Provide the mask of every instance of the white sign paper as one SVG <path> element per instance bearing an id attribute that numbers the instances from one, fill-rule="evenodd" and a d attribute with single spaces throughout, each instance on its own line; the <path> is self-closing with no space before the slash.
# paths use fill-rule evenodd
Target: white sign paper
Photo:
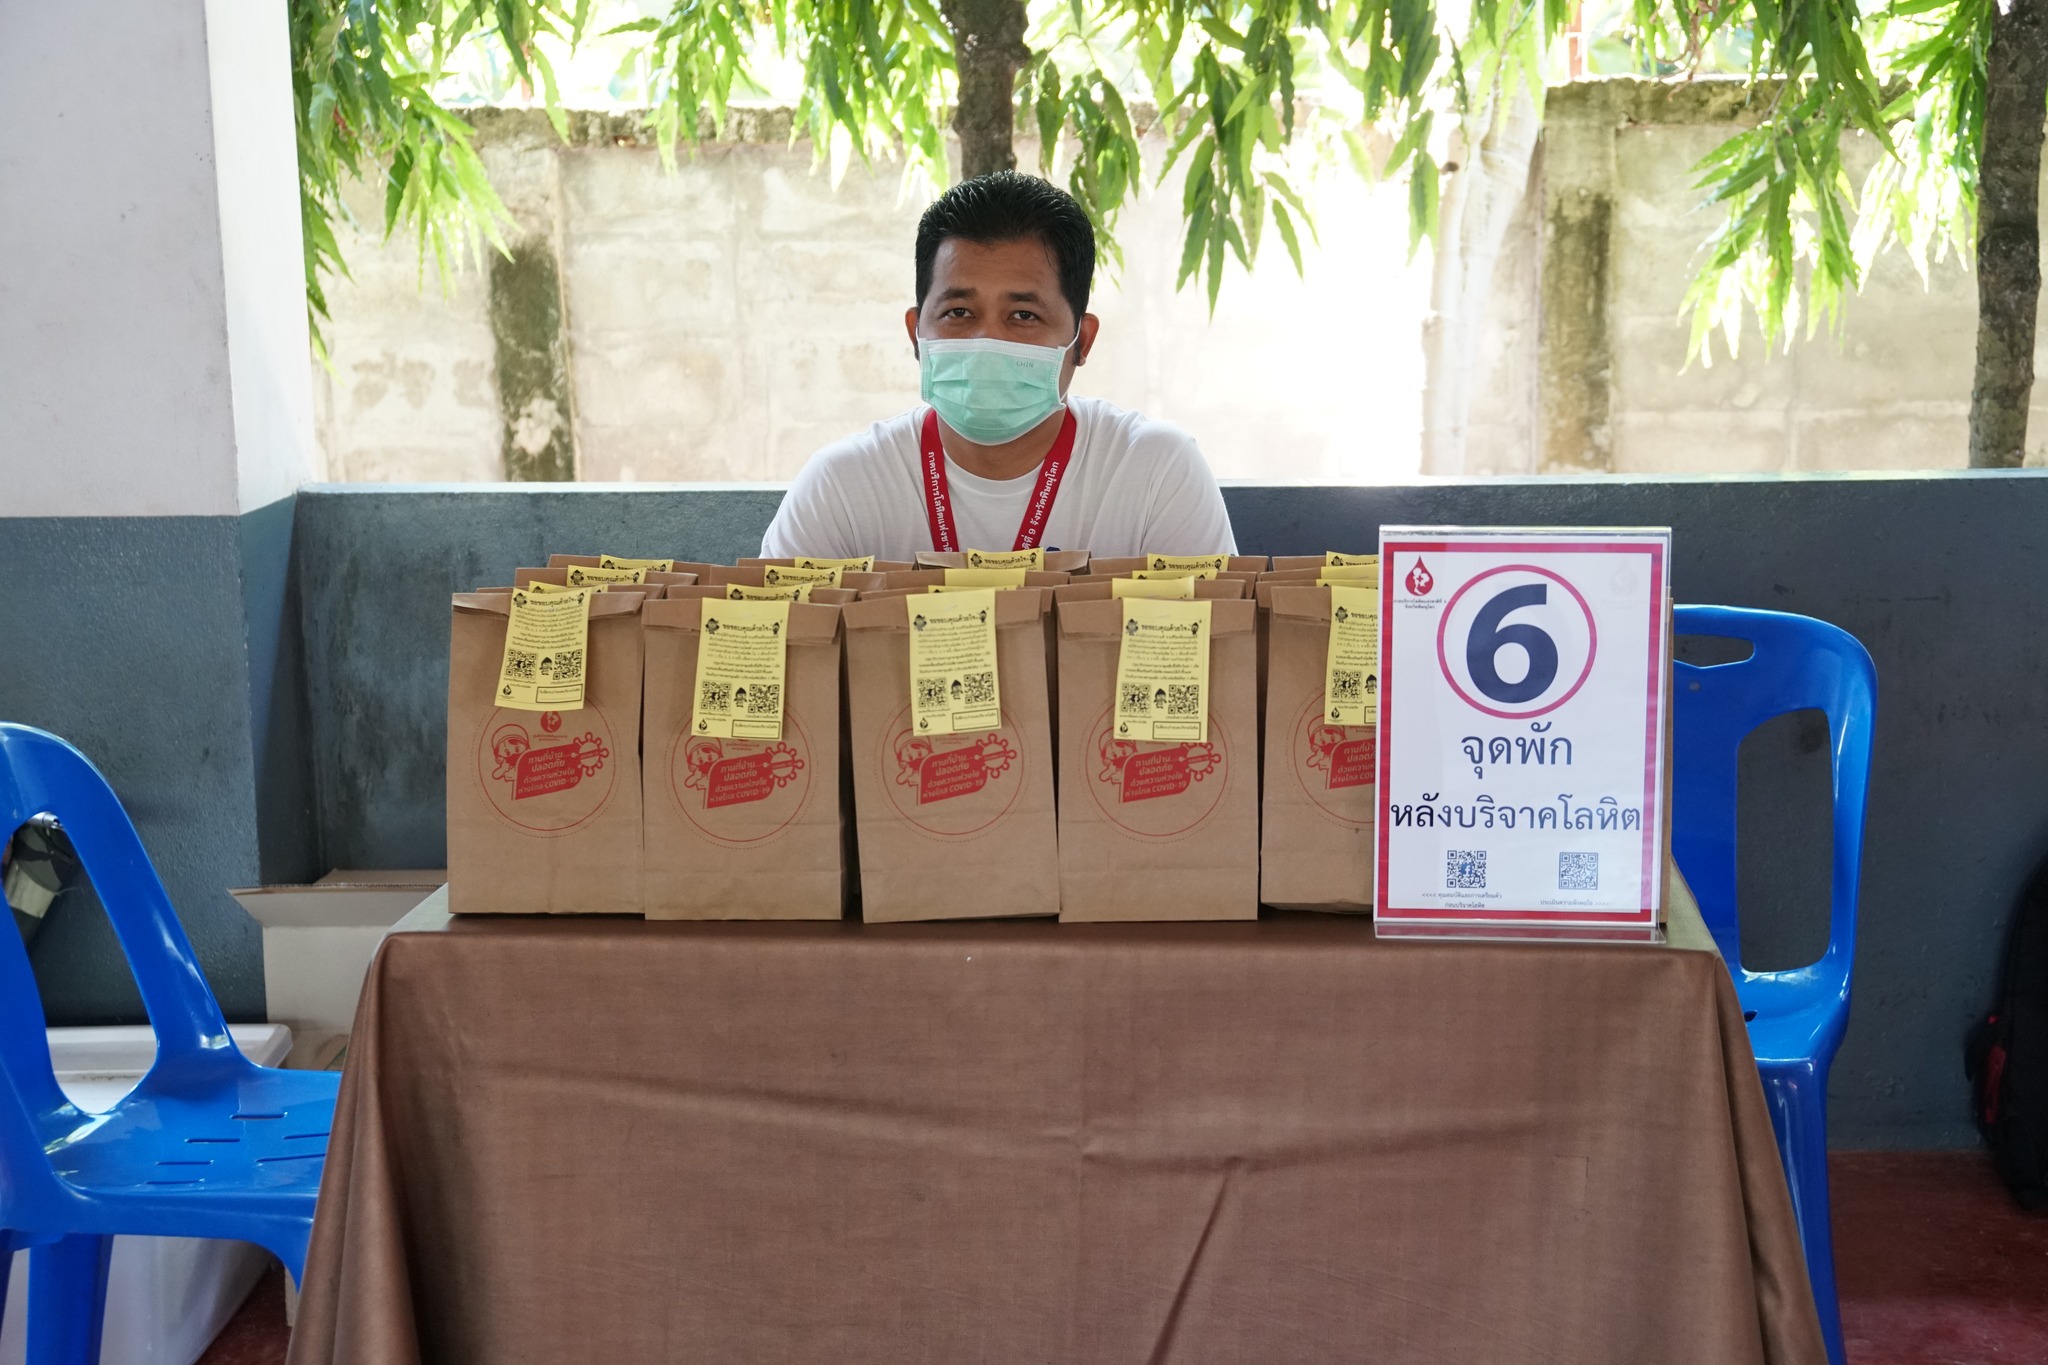
<path id="1" fill-rule="evenodd" d="M 1378 923 L 1389 925 L 1652 926 L 1662 908 L 1669 530 L 1389 528 L 1382 528 Z"/>

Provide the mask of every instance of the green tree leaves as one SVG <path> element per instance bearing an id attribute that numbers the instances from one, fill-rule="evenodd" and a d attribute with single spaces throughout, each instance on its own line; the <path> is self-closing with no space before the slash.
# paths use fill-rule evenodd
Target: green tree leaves
<path id="1" fill-rule="evenodd" d="M 417 240 L 423 270 L 430 258 L 444 277 L 464 255 L 477 256 L 485 242 L 501 245 L 505 210 L 492 188 L 466 122 L 439 102 L 435 92 L 458 45 L 489 44 L 503 53 L 520 80 L 543 90 L 558 130 L 566 133 L 551 65 L 535 40 L 543 34 L 573 42 L 582 35 L 592 0 L 302 0 L 289 0 L 308 311 L 316 353 L 326 357 L 321 324 L 328 316 L 323 280 L 329 274 L 348 274 L 332 224 L 354 218 L 342 194 L 345 181 L 376 175 L 384 184 L 383 231 L 387 236 L 404 226 Z"/>

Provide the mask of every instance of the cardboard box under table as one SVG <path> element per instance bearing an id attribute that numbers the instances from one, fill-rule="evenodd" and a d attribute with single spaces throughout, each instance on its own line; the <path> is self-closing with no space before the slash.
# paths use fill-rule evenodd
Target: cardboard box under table
<path id="1" fill-rule="evenodd" d="M 518 1365 L 569 1361 L 957 1365 L 961 1362 L 1308 1362 L 1821 1365 L 1825 1357 L 1769 1116 L 1728 972 L 1691 911 L 1668 947 L 1384 942 L 1360 916 L 1284 915 L 1248 923 L 1067 925 L 1026 920 L 936 924 L 660 923 L 618 918 L 429 917 L 431 901 L 389 937 L 368 982 L 333 1134 L 292 1357 L 293 1365 Z"/>
<path id="2" fill-rule="evenodd" d="M 388 929 L 447 881 L 442 870 L 335 870 L 311 884 L 267 886 L 232 890 L 238 902 L 262 927 L 267 1019 L 290 1027 L 294 1041 L 290 1065 L 328 1069 L 328 1062 L 345 1044 L 370 961 Z"/>

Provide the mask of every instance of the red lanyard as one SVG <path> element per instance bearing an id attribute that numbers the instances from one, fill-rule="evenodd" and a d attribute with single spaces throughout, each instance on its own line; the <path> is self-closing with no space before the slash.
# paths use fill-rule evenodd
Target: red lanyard
<path id="1" fill-rule="evenodd" d="M 922 428 L 922 455 L 923 483 L 934 550 L 948 552 L 961 550 L 953 516 L 937 412 L 928 409 Z M 1012 548 L 1022 550 L 1039 547 L 1065 468 L 1071 459 L 1077 426 L 1071 407 L 1066 413 L 1058 435 L 1040 467 L 1039 475 Z"/>

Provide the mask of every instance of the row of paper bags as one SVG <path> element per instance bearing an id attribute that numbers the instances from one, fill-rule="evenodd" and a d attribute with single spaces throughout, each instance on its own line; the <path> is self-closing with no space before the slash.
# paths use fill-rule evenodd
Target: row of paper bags
<path id="1" fill-rule="evenodd" d="M 1253 919 L 1260 905 L 1369 912 L 1377 764 L 1374 728 L 1323 723 L 1331 593 L 1315 584 L 1321 557 L 1279 563 L 1239 556 L 1194 588 L 1212 602 L 1207 740 L 1146 745 L 1114 738 L 1110 726 L 1124 603 L 1112 599 L 1110 577 L 1143 565 L 1068 554 L 995 599 L 1002 724 L 972 733 L 923 738 L 911 730 L 905 592 L 922 592 L 943 570 L 880 565 L 789 604 L 782 736 L 772 742 L 693 735 L 693 690 L 704 598 L 776 580 L 774 563 L 683 564 L 597 594 L 589 601 L 587 690 L 578 710 L 512 710 L 494 704 L 511 588 L 455 596 L 451 623 L 447 798 L 451 908 L 458 913 L 635 913 L 677 919 L 837 919 L 851 910 L 869 921 L 1053 915 L 1073 921 Z M 596 557 L 555 556 L 548 569 L 518 569 L 515 582 L 563 584 Z"/>

